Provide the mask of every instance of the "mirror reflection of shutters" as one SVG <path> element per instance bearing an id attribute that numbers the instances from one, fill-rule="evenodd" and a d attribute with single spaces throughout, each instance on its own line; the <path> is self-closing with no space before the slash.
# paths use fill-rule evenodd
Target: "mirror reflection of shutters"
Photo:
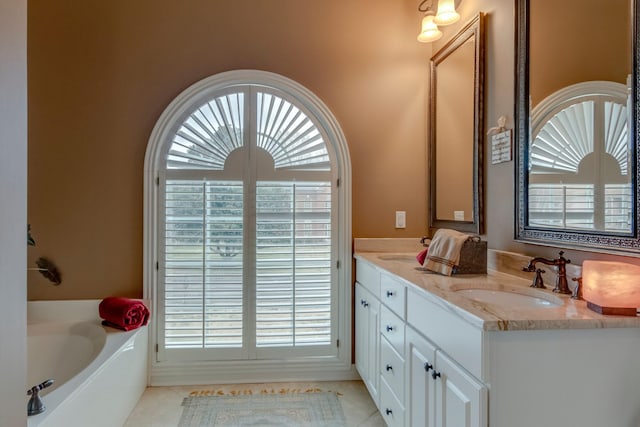
<path id="1" fill-rule="evenodd" d="M 530 149 L 529 200 L 529 225 L 589 230 L 626 231 L 631 230 L 632 194 L 632 185 L 629 173 L 628 112 L 624 85 L 620 85 L 620 96 L 589 90 L 596 82 L 587 82 L 583 93 L 579 97 L 572 91 L 566 99 L 553 102 L 542 102 L 532 110 L 533 140 Z M 590 155 L 599 167 L 587 167 L 583 161 Z M 561 98 L 561 91 L 548 98 Z M 605 168 L 605 163 L 612 167 Z"/>

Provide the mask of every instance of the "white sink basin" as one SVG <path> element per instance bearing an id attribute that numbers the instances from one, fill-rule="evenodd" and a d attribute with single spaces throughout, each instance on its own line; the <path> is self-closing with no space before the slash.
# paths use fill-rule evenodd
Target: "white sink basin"
<path id="1" fill-rule="evenodd" d="M 547 308 L 556 307 L 562 304 L 562 300 L 554 295 L 547 295 L 541 292 L 534 295 L 525 292 L 525 291 L 534 292 L 536 291 L 525 289 L 521 290 L 511 289 L 507 290 L 489 289 L 482 289 L 472 288 L 470 289 L 460 289 L 455 292 L 475 301 L 483 302 L 496 305 L 506 306 L 512 308 Z"/>
<path id="2" fill-rule="evenodd" d="M 392 254 L 388 255 L 380 255 L 377 257 L 381 260 L 386 261 L 392 261 L 409 262 L 417 264 L 418 263 L 416 257 L 417 256 L 411 255 Z"/>

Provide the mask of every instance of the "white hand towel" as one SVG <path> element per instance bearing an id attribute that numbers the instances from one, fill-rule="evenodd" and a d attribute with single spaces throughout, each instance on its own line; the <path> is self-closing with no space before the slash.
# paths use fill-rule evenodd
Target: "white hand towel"
<path id="1" fill-rule="evenodd" d="M 453 267 L 459 264 L 461 249 L 465 241 L 472 236 L 453 230 L 447 229 L 438 229 L 430 243 L 427 256 L 423 267 L 434 272 L 449 276 L 452 275 Z"/>

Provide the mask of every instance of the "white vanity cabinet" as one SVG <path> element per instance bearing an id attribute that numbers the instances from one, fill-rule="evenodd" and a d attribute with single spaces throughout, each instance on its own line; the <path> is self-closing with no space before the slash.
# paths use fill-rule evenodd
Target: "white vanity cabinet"
<path id="1" fill-rule="evenodd" d="M 427 340 L 410 327 L 408 327 L 406 339 L 407 371 L 406 390 L 408 411 L 407 412 L 407 426 L 416 426 L 433 427 L 435 424 L 435 397 L 436 381 L 432 377 L 435 365 L 436 348 Z"/>
<path id="2" fill-rule="evenodd" d="M 355 345 L 356 367 L 374 402 L 378 405 L 379 385 L 380 380 L 378 371 L 379 361 L 380 333 L 379 335 L 379 301 L 359 283 L 357 283 L 355 293 L 356 300 L 355 315 L 355 320 L 356 336 Z"/>
<path id="3" fill-rule="evenodd" d="M 356 364 L 388 426 L 417 427 L 509 427 L 571 426 L 592 427 L 640 427 L 640 317 L 602 316 L 587 309 L 584 302 L 563 298 L 563 304 L 556 308 L 532 309 L 515 309 L 449 297 L 447 287 L 479 282 L 486 286 L 498 286 L 518 279 L 496 272 L 480 277 L 460 277 L 426 276 L 407 263 L 396 262 L 391 258 L 364 254 L 356 257 L 357 278 L 356 325 Z M 366 312 L 359 308 L 362 295 L 374 302 L 378 319 L 363 321 Z M 528 281 L 520 285 L 528 288 Z M 368 369 L 360 368 L 367 363 Z"/>
<path id="4" fill-rule="evenodd" d="M 436 363 L 434 369 L 438 374 L 436 380 L 438 384 L 436 390 L 436 421 L 435 425 L 439 427 L 488 427 L 488 388 L 460 368 L 456 363 L 441 352 L 436 352 Z"/>
<path id="5" fill-rule="evenodd" d="M 387 425 L 394 427 L 403 427 L 405 422 L 405 340 L 406 286 L 400 281 L 388 274 L 382 273 L 381 277 L 380 298 L 381 303 L 380 314 L 380 328 L 381 338 L 379 371 L 381 378 L 381 389 L 379 407 Z"/>
<path id="6" fill-rule="evenodd" d="M 380 344 L 380 303 L 378 297 L 380 286 L 380 272 L 371 265 L 364 263 L 358 263 L 357 281 L 355 291 L 355 345 L 355 356 L 356 368 L 376 405 L 379 405 L 379 389 L 380 383 L 379 366 Z"/>
<path id="7" fill-rule="evenodd" d="M 420 334 L 411 327 L 407 327 L 407 405 L 406 417 L 408 426 L 442 427 L 483 427 L 487 425 L 486 417 L 487 401 L 487 388 L 467 373 Z"/>
<path id="8" fill-rule="evenodd" d="M 467 341 L 459 346 L 450 347 L 456 351 L 469 351 L 469 345 L 481 348 L 472 329 L 454 332 L 450 329 L 460 327 L 454 319 L 448 319 L 441 309 L 429 305 L 420 295 L 408 290 L 406 284 L 392 275 L 377 270 L 369 264 L 357 260 L 356 307 L 356 367 L 388 426 L 393 427 L 446 427 L 487 427 L 487 388 L 460 367 L 430 340 L 429 331 L 433 331 L 437 339 L 442 334 Z M 378 314 L 379 318 L 378 328 L 373 325 Z M 478 357 L 477 352 L 471 351 L 470 358 Z M 411 318 L 413 327 L 407 324 Z M 378 289 L 378 298 L 373 297 Z"/>

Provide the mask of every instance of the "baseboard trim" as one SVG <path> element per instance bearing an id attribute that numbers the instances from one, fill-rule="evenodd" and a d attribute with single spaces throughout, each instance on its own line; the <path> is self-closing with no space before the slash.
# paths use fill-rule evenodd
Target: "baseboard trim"
<path id="1" fill-rule="evenodd" d="M 274 361 L 248 361 L 243 363 L 233 362 L 203 362 L 186 364 L 166 363 L 156 363 L 151 366 L 149 382 L 151 386 L 193 385 L 216 384 L 232 384 L 274 382 L 325 381 L 335 381 L 360 380 L 360 376 L 353 365 L 346 366 L 339 363 L 325 363 Z"/>

